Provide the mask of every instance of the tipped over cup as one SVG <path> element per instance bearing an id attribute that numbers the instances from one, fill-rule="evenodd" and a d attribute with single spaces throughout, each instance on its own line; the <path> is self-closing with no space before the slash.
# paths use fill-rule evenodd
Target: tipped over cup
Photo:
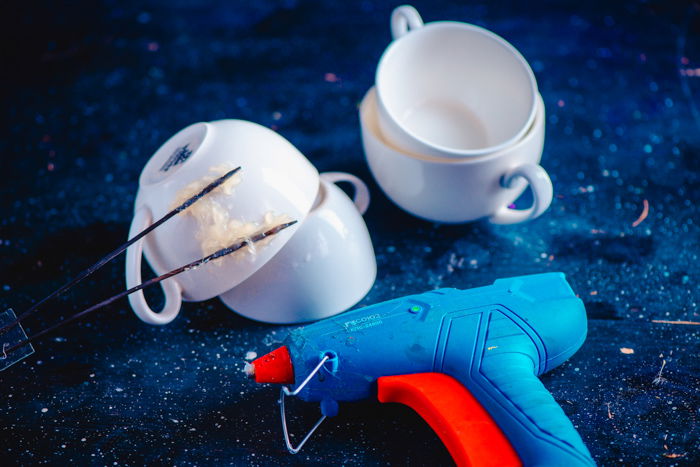
<path id="1" fill-rule="evenodd" d="M 133 218 L 129 234 L 131 238 L 222 174 L 240 165 L 241 171 L 186 210 L 167 221 L 127 250 L 126 267 L 126 282 L 129 289 L 141 283 L 141 259 L 144 255 L 152 268 L 159 275 L 194 261 L 275 224 L 290 220 L 302 222 L 312 207 L 319 188 L 319 173 L 304 156 L 282 136 L 263 126 L 242 120 L 223 120 L 213 122 L 193 124 L 177 133 L 159 148 L 146 164 L 140 177 Z M 165 305 L 160 312 L 152 311 L 141 290 L 129 296 L 129 301 L 138 317 L 150 324 L 167 324 L 178 315 L 182 301 L 202 301 L 217 296 L 247 279 L 280 251 L 301 224 L 296 224 L 265 241 L 242 249 L 230 255 L 210 262 L 161 282 L 165 297 Z"/>
<path id="2" fill-rule="evenodd" d="M 219 297 L 225 304 L 241 315 L 260 321 L 276 323 L 291 323 L 312 321 L 332 316 L 353 306 L 365 296 L 372 286 L 376 276 L 376 261 L 370 236 L 362 216 L 369 205 L 369 192 L 365 184 L 355 176 L 344 173 L 321 173 L 320 189 L 314 206 L 301 224 L 298 230 L 280 252 L 249 278 Z M 352 184 L 354 193 L 352 201 L 336 184 L 345 182 Z"/>

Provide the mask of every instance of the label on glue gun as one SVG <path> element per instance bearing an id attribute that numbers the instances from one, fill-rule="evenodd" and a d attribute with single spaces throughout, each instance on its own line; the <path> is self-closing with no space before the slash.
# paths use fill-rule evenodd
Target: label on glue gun
<path id="1" fill-rule="evenodd" d="M 364 329 L 380 325 L 382 324 L 381 314 L 373 314 L 371 315 L 362 317 L 357 319 L 344 322 L 343 326 L 347 332 L 355 332 Z"/>

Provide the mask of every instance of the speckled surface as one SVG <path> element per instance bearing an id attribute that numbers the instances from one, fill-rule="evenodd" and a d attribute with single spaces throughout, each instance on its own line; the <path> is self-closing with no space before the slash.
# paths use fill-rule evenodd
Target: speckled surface
<path id="1" fill-rule="evenodd" d="M 372 181 L 362 155 L 356 105 L 372 82 L 376 62 L 389 40 L 388 17 L 395 3 L 282 1 L 274 2 L 155 0 L 140 2 L 19 2 L 2 17 L 3 62 L 0 210 L 0 305 L 21 311 L 126 238 L 140 168 L 163 140 L 191 122 L 231 117 L 251 120 L 277 129 L 323 170 L 347 170 L 368 181 L 374 198 L 366 217 L 378 256 L 378 280 L 363 304 L 443 286 L 464 288 L 487 284 L 498 277 L 561 270 L 585 302 L 591 319 L 589 338 L 575 357 L 542 379 L 576 425 L 596 460 L 603 465 L 697 465 L 700 461 L 700 322 L 698 282 L 700 174 L 700 12 L 694 3 L 654 1 L 446 2 L 439 0 L 413 2 L 426 20 L 455 19 L 488 27 L 511 41 L 533 65 L 548 110 L 544 165 L 554 181 L 555 201 L 544 217 L 523 226 L 494 226 L 481 222 L 463 226 L 438 226 L 413 218 L 394 207 Z M 124 301 L 36 343 L 37 353 L 0 375 L 0 450 L 3 464 L 182 465 L 449 465 L 448 453 L 427 426 L 407 408 L 367 402 L 345 405 L 297 457 L 285 453 L 273 387 L 254 387 L 240 371 L 247 352 L 266 353 L 284 336 L 284 328 L 254 323 L 236 316 L 216 300 L 186 305 L 180 318 L 165 328 L 150 327 L 137 320 Z M 26 324 L 30 332 L 122 289 L 122 258 Z M 294 432 L 301 432 L 316 418 L 317 407 L 292 402 Z M 634 226 L 647 200 L 649 216 Z M 661 384 L 653 384 L 665 359 Z M 683 321 L 691 324 L 662 324 L 654 320 Z"/>

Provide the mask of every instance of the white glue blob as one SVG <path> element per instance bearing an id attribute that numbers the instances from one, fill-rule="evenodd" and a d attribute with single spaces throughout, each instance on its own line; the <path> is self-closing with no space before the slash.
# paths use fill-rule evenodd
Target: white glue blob
<path id="1" fill-rule="evenodd" d="M 255 222 L 232 219 L 229 210 L 226 205 L 227 198 L 234 196 L 234 189 L 241 181 L 241 171 L 239 171 L 211 192 L 188 208 L 185 212 L 196 220 L 198 227 L 196 238 L 199 242 L 203 255 L 207 256 L 217 251 L 230 246 L 238 241 L 244 241 L 249 245 L 232 256 L 240 256 L 245 250 L 254 258 L 257 249 L 269 242 L 272 236 L 253 244 L 251 239 L 254 235 L 291 220 L 288 215 L 278 215 L 271 212 L 265 213 L 260 221 Z M 177 207 L 193 196 L 200 192 L 209 184 L 235 167 L 223 165 L 209 168 L 211 174 L 189 184 L 178 192 L 172 204 L 172 208 Z M 214 261 L 220 265 L 227 257 L 222 257 Z"/>

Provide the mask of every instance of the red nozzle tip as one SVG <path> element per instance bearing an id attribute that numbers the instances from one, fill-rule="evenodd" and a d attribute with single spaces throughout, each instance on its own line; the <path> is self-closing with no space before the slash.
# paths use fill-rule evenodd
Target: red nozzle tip
<path id="1" fill-rule="evenodd" d="M 294 383 L 294 371 L 290 355 L 286 346 L 282 346 L 257 359 L 252 362 L 253 369 L 252 373 L 256 382 L 261 383 L 267 383 L 290 384 Z"/>

